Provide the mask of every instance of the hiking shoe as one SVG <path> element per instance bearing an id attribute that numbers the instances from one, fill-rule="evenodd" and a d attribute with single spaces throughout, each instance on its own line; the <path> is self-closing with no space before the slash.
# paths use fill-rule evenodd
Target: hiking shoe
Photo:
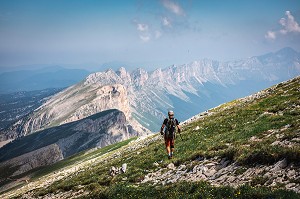
<path id="1" fill-rule="evenodd" d="M 172 159 L 172 156 L 168 156 L 168 159 Z"/>

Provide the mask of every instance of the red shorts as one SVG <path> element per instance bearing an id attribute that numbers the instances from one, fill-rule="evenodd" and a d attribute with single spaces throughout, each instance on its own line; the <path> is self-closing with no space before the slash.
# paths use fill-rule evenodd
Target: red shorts
<path id="1" fill-rule="evenodd" d="M 169 138 L 165 137 L 165 143 L 166 147 L 169 147 L 174 148 L 174 142 L 175 142 L 173 138 Z"/>

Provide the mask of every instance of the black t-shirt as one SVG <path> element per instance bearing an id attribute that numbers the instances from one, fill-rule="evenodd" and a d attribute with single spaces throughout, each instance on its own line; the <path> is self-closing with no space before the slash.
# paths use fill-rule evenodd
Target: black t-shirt
<path id="1" fill-rule="evenodd" d="M 166 128 L 165 129 L 165 136 L 170 137 L 174 137 L 175 134 L 174 134 L 176 131 L 176 126 L 180 124 L 179 123 L 177 119 L 173 118 L 172 119 L 166 118 L 163 123 L 164 124 Z"/>
<path id="2" fill-rule="evenodd" d="M 163 123 L 164 125 L 168 125 L 167 124 L 169 120 L 169 118 L 166 118 Z M 175 118 L 174 118 L 176 126 L 177 125 L 179 125 L 179 123 L 177 119 Z"/>

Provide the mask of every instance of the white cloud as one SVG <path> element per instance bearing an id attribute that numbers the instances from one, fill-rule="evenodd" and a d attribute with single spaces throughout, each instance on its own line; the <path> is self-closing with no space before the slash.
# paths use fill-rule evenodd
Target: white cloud
<path id="1" fill-rule="evenodd" d="M 282 27 L 283 28 L 277 31 L 268 31 L 265 36 L 265 38 L 270 39 L 276 39 L 276 36 L 279 34 L 285 35 L 289 33 L 300 33 L 300 27 L 296 20 L 295 19 L 292 15 L 290 11 L 286 11 L 285 14 L 287 17 L 285 18 L 281 18 L 279 21 L 279 23 Z"/>
<path id="2" fill-rule="evenodd" d="M 144 42 L 146 42 L 150 41 L 150 36 L 148 35 L 139 35 L 140 39 Z"/>
<path id="3" fill-rule="evenodd" d="M 162 2 L 163 6 L 169 10 L 170 11 L 177 15 L 183 16 L 185 15 L 184 11 L 181 7 L 181 6 L 174 2 L 170 0 L 162 0 Z"/>
<path id="4" fill-rule="evenodd" d="M 300 27 L 299 25 L 295 20 L 290 11 L 286 11 L 286 13 L 285 13 L 287 17 L 288 18 L 281 18 L 279 21 L 279 22 L 283 27 L 284 28 L 279 31 L 283 34 L 287 34 L 289 32 L 299 32 L 300 34 Z"/>
<path id="5" fill-rule="evenodd" d="M 171 22 L 167 17 L 163 17 L 162 20 L 163 27 L 164 26 L 171 27 Z"/>
<path id="6" fill-rule="evenodd" d="M 268 31 L 266 35 L 265 36 L 266 39 L 276 39 L 276 33 L 272 31 Z"/>
<path id="7" fill-rule="evenodd" d="M 149 25 L 145 23 L 139 23 L 135 21 L 136 27 L 138 31 L 139 35 L 139 37 L 143 42 L 147 42 L 150 41 L 151 37 Z"/>
<path id="8" fill-rule="evenodd" d="M 148 31 L 149 27 L 147 24 L 137 23 L 137 30 L 141 32 L 143 32 Z"/>

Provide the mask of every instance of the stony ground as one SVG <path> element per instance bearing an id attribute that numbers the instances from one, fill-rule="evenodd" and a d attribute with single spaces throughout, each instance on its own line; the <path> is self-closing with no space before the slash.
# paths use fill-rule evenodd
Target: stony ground
<path id="1" fill-rule="evenodd" d="M 280 185 L 286 189 L 296 191 L 294 192 L 300 193 L 300 186 L 299 182 L 300 174 L 300 168 L 295 166 L 294 164 L 287 165 L 287 161 L 284 159 L 273 165 L 267 166 L 262 165 L 248 168 L 241 166 L 234 162 L 230 162 L 230 160 L 214 158 L 210 159 L 200 159 L 176 166 L 172 162 L 165 168 L 160 168 L 159 163 L 153 163 L 158 167 L 157 171 L 147 174 L 142 182 L 143 183 L 150 183 L 154 185 L 165 185 L 170 183 L 174 183 L 178 181 L 207 181 L 216 186 L 227 185 L 235 187 L 248 183 L 254 186 L 257 185 L 262 185 L 270 187 Z"/>

